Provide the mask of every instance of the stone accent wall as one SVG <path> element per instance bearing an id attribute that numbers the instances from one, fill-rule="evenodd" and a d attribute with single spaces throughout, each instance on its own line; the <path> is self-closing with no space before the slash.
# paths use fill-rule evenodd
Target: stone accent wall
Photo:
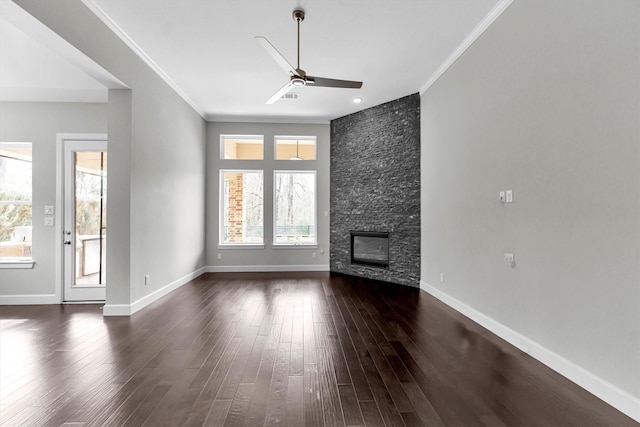
<path id="1" fill-rule="evenodd" d="M 330 234 L 330 271 L 418 287 L 420 277 L 420 94 L 415 94 L 331 121 Z M 389 232 L 390 265 L 388 269 L 355 265 L 350 264 L 350 234 L 352 230 Z"/>

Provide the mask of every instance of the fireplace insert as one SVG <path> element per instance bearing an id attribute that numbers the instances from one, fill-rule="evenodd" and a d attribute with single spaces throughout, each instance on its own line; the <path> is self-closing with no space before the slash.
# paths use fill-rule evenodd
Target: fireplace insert
<path id="1" fill-rule="evenodd" d="M 389 268 L 389 232 L 351 231 L 351 263 L 356 264 L 386 268 Z"/>

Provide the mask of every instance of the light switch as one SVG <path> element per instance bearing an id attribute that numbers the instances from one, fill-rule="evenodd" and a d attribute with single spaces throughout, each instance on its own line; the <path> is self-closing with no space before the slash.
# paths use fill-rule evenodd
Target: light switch
<path id="1" fill-rule="evenodd" d="M 500 191 L 499 194 L 499 199 L 501 203 L 505 203 L 506 201 L 506 196 L 505 191 Z"/>
<path id="2" fill-rule="evenodd" d="M 44 226 L 49 227 L 53 227 L 54 225 L 54 217 L 45 217 L 44 220 Z"/>
<path id="3" fill-rule="evenodd" d="M 506 203 L 512 203 L 513 201 L 513 191 L 511 190 L 507 190 L 506 193 Z"/>
<path id="4" fill-rule="evenodd" d="M 48 205 L 44 207 L 44 214 L 47 215 L 54 215 L 55 212 L 54 207 L 55 206 L 49 205 Z"/>

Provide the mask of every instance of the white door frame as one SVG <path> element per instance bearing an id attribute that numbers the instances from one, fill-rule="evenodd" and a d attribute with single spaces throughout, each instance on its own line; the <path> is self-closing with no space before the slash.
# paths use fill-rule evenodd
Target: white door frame
<path id="1" fill-rule="evenodd" d="M 64 220 L 63 209 L 65 201 L 64 198 L 64 150 L 66 141 L 108 141 L 107 133 L 60 133 L 56 135 L 56 181 L 55 234 L 55 292 L 57 300 L 62 303 L 64 298 L 63 289 L 64 271 L 63 260 Z"/>

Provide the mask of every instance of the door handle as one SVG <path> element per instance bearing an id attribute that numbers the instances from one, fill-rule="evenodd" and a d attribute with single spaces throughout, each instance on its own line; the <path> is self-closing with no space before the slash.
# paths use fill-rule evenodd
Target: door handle
<path id="1" fill-rule="evenodd" d="M 66 245 L 71 245 L 71 241 L 69 240 L 65 240 L 62 242 Z"/>

